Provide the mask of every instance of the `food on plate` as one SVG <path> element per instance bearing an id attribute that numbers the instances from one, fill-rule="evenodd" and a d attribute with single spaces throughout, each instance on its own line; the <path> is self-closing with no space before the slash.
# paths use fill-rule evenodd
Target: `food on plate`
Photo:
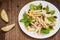
<path id="1" fill-rule="evenodd" d="M 30 4 L 30 8 L 29 11 L 25 11 L 23 15 L 23 18 L 19 21 L 22 22 L 25 24 L 26 28 L 28 31 L 32 31 L 40 34 L 47 34 L 52 30 L 54 30 L 54 28 L 56 20 L 56 18 L 58 17 L 54 16 L 55 12 L 55 10 L 49 9 L 49 8 L 48 4 L 46 7 L 42 7 L 44 6 L 40 3 L 39 5 Z"/>
<path id="2" fill-rule="evenodd" d="M 8 20 L 8 16 L 5 10 L 3 9 L 1 12 L 1 18 L 6 22 L 10 21 Z"/>
<path id="3" fill-rule="evenodd" d="M 8 25 L 6 26 L 1 28 L 2 31 L 7 32 L 5 31 L 9 31 L 16 25 L 14 24 L 10 24 L 12 25 Z"/>

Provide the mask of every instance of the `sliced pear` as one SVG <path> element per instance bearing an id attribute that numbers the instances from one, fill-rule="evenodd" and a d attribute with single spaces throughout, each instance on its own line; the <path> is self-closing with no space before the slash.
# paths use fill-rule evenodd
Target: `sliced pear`
<path id="1" fill-rule="evenodd" d="M 12 24 L 5 27 L 2 27 L 1 30 L 6 32 L 7 31 L 11 30 L 15 25 L 16 24 Z"/>
<path id="2" fill-rule="evenodd" d="M 8 22 L 8 17 L 6 11 L 3 9 L 1 12 L 1 18 L 6 22 Z"/>

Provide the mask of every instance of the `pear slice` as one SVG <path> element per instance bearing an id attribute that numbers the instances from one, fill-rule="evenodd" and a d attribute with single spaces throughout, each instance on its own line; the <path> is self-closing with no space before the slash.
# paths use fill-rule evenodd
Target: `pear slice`
<path id="1" fill-rule="evenodd" d="M 2 27 L 1 30 L 6 32 L 7 31 L 11 30 L 15 25 L 16 24 L 12 24 L 5 27 Z"/>
<path id="2" fill-rule="evenodd" d="M 3 9 L 1 12 L 1 18 L 6 22 L 8 22 L 8 17 L 6 11 Z"/>

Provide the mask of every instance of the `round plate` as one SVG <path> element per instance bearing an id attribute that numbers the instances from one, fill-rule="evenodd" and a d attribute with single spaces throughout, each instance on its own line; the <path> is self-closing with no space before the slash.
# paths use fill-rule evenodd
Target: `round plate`
<path id="1" fill-rule="evenodd" d="M 59 30 L 60 22 L 60 17 L 59 10 L 52 4 L 48 2 L 44 1 L 35 1 L 31 2 L 25 5 L 21 10 L 18 17 L 18 21 L 19 25 L 23 32 L 31 37 L 39 39 L 47 38 L 52 36 L 53 35 Z M 57 16 L 56 25 L 54 26 L 54 30 L 50 31 L 50 33 L 48 34 L 43 34 L 45 35 L 41 34 L 37 35 L 39 34 L 32 32 L 26 30 L 24 23 L 20 22 L 20 21 L 23 17 L 24 12 L 29 10 L 30 6 L 30 4 L 33 4 L 38 5 L 39 4 L 42 3 L 43 7 L 46 7 L 48 4 L 49 8 L 49 9 L 54 10 L 55 10 L 55 14 L 53 14 Z"/>

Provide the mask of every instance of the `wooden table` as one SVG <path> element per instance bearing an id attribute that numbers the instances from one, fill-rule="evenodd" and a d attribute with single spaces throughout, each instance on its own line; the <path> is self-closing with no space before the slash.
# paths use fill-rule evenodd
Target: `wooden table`
<path id="1" fill-rule="evenodd" d="M 32 1 L 32 0 L 0 0 L 0 13 L 2 9 L 5 9 L 8 15 L 9 18 L 9 22 L 8 23 L 6 23 L 4 21 L 2 21 L 2 19 L 0 18 L 0 28 L 6 25 L 8 25 L 12 23 L 16 23 L 16 25 L 15 28 L 13 28 L 11 31 L 5 33 L 0 30 L 0 40 L 60 40 L 60 30 L 55 35 L 49 38 L 46 39 L 35 39 L 28 36 L 26 34 L 23 33 L 18 24 L 18 14 L 19 14 L 20 9 L 22 8 L 24 5 Z M 53 4 L 60 10 L 60 0 L 45 0 L 52 3 Z M 33 1 L 35 1 L 33 0 Z"/>

